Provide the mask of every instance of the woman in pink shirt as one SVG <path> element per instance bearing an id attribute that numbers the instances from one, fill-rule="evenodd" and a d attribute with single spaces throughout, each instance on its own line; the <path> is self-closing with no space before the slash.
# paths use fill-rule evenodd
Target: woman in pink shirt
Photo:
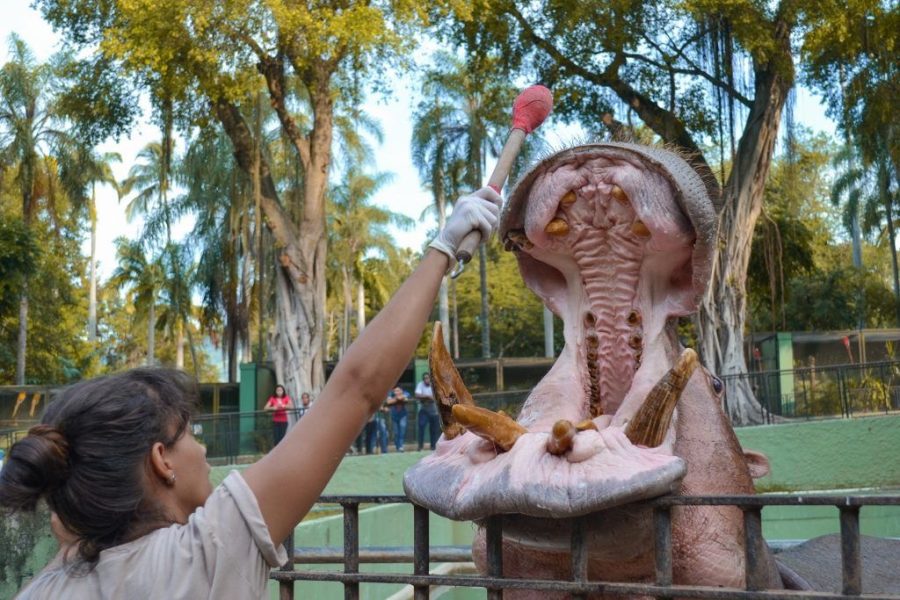
<path id="1" fill-rule="evenodd" d="M 264 411 L 273 411 L 272 421 L 273 429 L 273 447 L 279 443 L 284 437 L 287 430 L 288 420 L 287 409 L 292 406 L 291 398 L 287 395 L 283 386 L 279 384 L 274 388 L 274 394 L 270 396 L 264 407 Z"/>

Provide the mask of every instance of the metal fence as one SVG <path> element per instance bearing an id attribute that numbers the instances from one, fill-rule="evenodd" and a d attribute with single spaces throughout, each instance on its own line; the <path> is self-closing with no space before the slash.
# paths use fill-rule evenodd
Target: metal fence
<path id="1" fill-rule="evenodd" d="M 271 573 L 271 578 L 279 583 L 281 600 L 293 599 L 295 581 L 326 581 L 343 583 L 345 600 L 358 600 L 362 583 L 406 584 L 412 586 L 415 600 L 429 599 L 431 585 L 486 589 L 489 600 L 500 600 L 506 589 L 527 589 L 570 593 L 572 599 L 583 599 L 594 594 L 621 597 L 637 595 L 660 598 L 771 599 L 808 599 L 863 598 L 885 600 L 900 600 L 900 595 L 864 593 L 859 516 L 860 507 L 867 506 L 900 505 L 900 496 L 772 495 L 725 496 L 666 496 L 646 503 L 652 507 L 655 542 L 655 580 L 653 584 L 593 581 L 588 578 L 588 557 L 584 534 L 584 522 L 573 524 L 571 537 L 572 575 L 568 580 L 521 579 L 504 577 L 502 554 L 503 515 L 492 516 L 486 520 L 486 575 L 460 575 L 430 574 L 431 562 L 471 561 L 471 555 L 457 548 L 432 548 L 429 541 L 429 510 L 413 504 L 413 548 L 359 549 L 359 510 L 361 505 L 411 503 L 405 496 L 322 496 L 319 503 L 339 504 L 343 509 L 343 547 L 294 548 L 293 535 L 284 543 L 291 560 L 282 568 Z M 762 536 L 761 508 L 774 505 L 787 506 L 831 505 L 840 509 L 842 591 L 838 593 L 766 590 L 766 543 Z M 744 589 L 673 584 L 671 513 L 673 506 L 727 505 L 739 507 L 744 513 L 746 573 Z M 372 562 L 413 563 L 413 573 L 361 573 L 359 564 Z M 342 570 L 326 571 L 296 570 L 296 564 L 343 564 Z"/>
<path id="2" fill-rule="evenodd" d="M 776 371 L 765 371 L 722 377 L 727 390 L 734 389 L 736 383 L 747 383 L 762 407 L 767 423 L 787 419 L 846 418 L 857 416 L 892 413 L 900 410 L 900 361 L 886 361 L 877 363 L 837 365 L 826 367 L 813 367 Z"/>

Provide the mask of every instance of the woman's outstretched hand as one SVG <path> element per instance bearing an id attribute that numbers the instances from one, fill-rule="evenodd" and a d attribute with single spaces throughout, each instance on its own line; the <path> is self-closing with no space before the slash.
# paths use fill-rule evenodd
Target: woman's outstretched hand
<path id="1" fill-rule="evenodd" d="M 460 197 L 455 204 L 453 211 L 444 228 L 429 245 L 447 255 L 451 260 L 451 264 L 455 263 L 457 251 L 462 240 L 471 232 L 477 230 L 481 233 L 481 240 L 487 240 L 497 227 L 500 212 L 501 198 L 499 194 L 489 187 L 483 187 L 472 194 Z"/>

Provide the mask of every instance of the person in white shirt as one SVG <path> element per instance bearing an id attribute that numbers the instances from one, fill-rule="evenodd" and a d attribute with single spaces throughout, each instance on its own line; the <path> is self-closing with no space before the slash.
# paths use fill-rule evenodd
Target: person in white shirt
<path id="1" fill-rule="evenodd" d="M 185 373 L 167 369 L 138 369 L 82 382 L 65 389 L 49 406 L 40 423 L 10 449 L 0 473 L 0 508 L 31 512 L 44 499 L 59 521 L 54 528 L 69 533 L 62 560 L 52 562 L 20 595 L 19 599 L 135 599 L 264 598 L 270 569 L 289 560 L 281 543 L 313 506 L 354 439 L 405 369 L 431 312 L 443 276 L 455 262 L 455 253 L 464 236 L 477 229 L 486 240 L 497 226 L 500 196 L 486 188 L 458 200 L 450 217 L 411 276 L 347 351 L 311 409 L 273 450 L 243 472 L 234 471 L 213 491 L 204 447 L 193 437 L 190 420 L 197 399 L 196 384 Z M 391 339 L 391 352 L 383 352 L 383 340 Z"/>
<path id="2" fill-rule="evenodd" d="M 425 373 L 422 380 L 417 386 L 415 392 L 415 396 L 419 403 L 419 410 L 417 420 L 418 451 L 423 450 L 425 437 L 425 428 L 429 429 L 430 449 L 434 449 L 441 434 L 440 419 L 436 403 L 429 373 Z"/>

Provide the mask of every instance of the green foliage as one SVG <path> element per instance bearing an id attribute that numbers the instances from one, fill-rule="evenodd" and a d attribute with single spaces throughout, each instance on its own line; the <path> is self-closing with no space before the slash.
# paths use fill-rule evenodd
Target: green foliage
<path id="1" fill-rule="evenodd" d="M 491 324 L 492 355 L 497 357 L 510 356 L 543 356 L 544 350 L 543 323 L 543 306 L 537 297 L 523 284 L 514 254 L 503 250 L 495 237 L 490 243 L 488 254 L 488 278 L 489 316 Z M 456 280 L 456 297 L 458 304 L 460 348 L 460 356 L 466 358 L 480 356 L 480 315 L 481 309 L 478 272 L 471 268 Z M 560 328 L 556 327 L 557 333 L 561 333 Z"/>
<path id="2" fill-rule="evenodd" d="M 889 284 L 890 270 L 856 269 L 850 266 L 848 245 L 841 236 L 836 209 L 830 203 L 831 194 L 829 172 L 836 150 L 824 136 L 811 137 L 803 131 L 798 131 L 792 146 L 774 162 L 766 186 L 764 215 L 756 227 L 747 279 L 749 327 L 757 331 L 797 331 L 850 329 L 862 325 L 874 328 L 892 326 L 894 310 Z M 873 261 L 887 266 L 889 259 L 884 251 L 876 258 L 876 249 L 869 247 L 868 256 Z"/>
<path id="3" fill-rule="evenodd" d="M 11 314 L 17 305 L 27 275 L 35 270 L 41 251 L 40 246 L 30 234 L 21 219 L 4 217 L 0 221 L 0 314 Z"/>

